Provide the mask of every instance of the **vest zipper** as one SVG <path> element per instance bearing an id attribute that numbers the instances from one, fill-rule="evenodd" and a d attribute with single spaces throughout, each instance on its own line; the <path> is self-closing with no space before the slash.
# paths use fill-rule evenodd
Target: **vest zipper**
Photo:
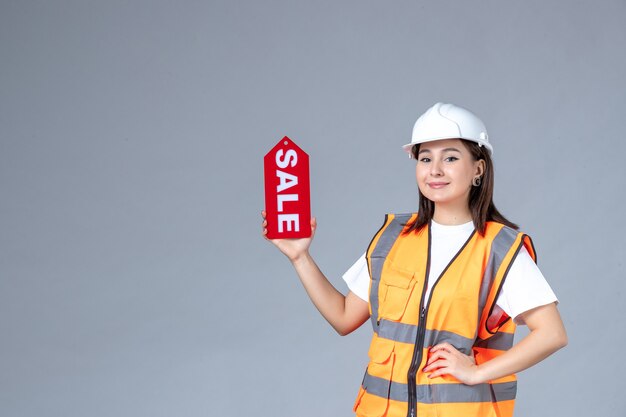
<path id="1" fill-rule="evenodd" d="M 417 411 L 416 375 L 422 359 L 423 348 L 426 326 L 426 309 L 424 304 L 430 271 L 431 251 L 431 232 L 429 223 L 428 232 L 428 240 L 427 259 L 425 271 L 425 277 L 422 290 L 419 309 L 420 313 L 418 324 L 418 329 L 411 362 L 407 375 L 408 383 L 408 417 L 416 417 Z"/>
<path id="2" fill-rule="evenodd" d="M 425 277 L 420 302 L 420 315 L 418 323 L 418 329 L 411 362 L 407 376 L 408 380 L 408 410 L 407 417 L 417 417 L 417 413 L 416 406 L 417 402 L 416 383 L 416 375 L 422 360 L 423 352 L 423 347 L 426 329 L 426 323 L 427 311 L 436 286 L 451 265 L 465 248 L 476 232 L 476 229 L 472 232 L 466 241 L 449 262 L 434 283 L 430 291 L 429 298 L 425 303 L 425 295 L 427 288 L 430 272 L 431 250 L 431 243 L 432 239 L 431 230 L 431 225 L 429 222 L 428 231 L 428 245 L 427 260 Z"/>
<path id="3" fill-rule="evenodd" d="M 420 302 L 420 315 L 418 323 L 418 331 L 416 337 L 413 354 L 407 377 L 408 377 L 408 417 L 416 417 L 417 412 L 416 409 L 417 397 L 416 390 L 416 375 L 422 360 L 423 348 L 426 326 L 425 328 L 426 309 L 424 306 L 424 297 L 426 289 L 427 281 L 425 281 L 424 288 Z"/>

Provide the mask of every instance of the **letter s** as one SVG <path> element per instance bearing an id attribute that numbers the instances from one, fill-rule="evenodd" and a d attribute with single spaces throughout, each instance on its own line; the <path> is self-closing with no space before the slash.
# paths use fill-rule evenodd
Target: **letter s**
<path id="1" fill-rule="evenodd" d="M 276 156 L 275 161 L 279 168 L 285 168 L 289 165 L 294 168 L 297 163 L 297 153 L 293 150 L 288 150 L 285 155 L 285 158 L 282 158 L 283 154 L 283 150 L 281 149 L 276 152 Z"/>

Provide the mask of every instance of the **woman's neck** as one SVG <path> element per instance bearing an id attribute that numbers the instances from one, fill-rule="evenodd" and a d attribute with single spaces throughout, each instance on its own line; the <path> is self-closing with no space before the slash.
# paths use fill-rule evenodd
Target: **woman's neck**
<path id="1" fill-rule="evenodd" d="M 465 207 L 449 207 L 440 205 L 436 205 L 433 216 L 433 220 L 437 223 L 444 225 L 457 225 L 466 223 L 473 220 L 469 208 Z"/>

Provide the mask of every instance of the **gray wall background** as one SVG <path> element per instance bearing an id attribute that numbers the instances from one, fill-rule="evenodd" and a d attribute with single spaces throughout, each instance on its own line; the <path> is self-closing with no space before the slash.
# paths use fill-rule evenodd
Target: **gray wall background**
<path id="1" fill-rule="evenodd" d="M 330 280 L 345 292 L 341 275 L 364 250 L 387 212 L 413 211 L 418 203 L 413 164 L 401 151 L 417 116 L 436 101 L 449 101 L 470 108 L 486 121 L 495 150 L 497 206 L 535 239 L 542 270 L 557 293 L 570 338 L 569 347 L 521 375 L 516 416 L 625 415 L 621 378 L 626 372 L 623 356 L 624 240 L 623 214 L 625 179 L 623 126 L 626 108 L 626 1 L 618 0 L 591 2 L 343 1 L 0 1 L 0 416 L 325 416 L 348 415 L 365 367 L 370 329 L 365 326 L 346 338 L 337 337 L 310 303 L 287 260 L 259 236 L 263 195 L 262 156 L 285 134 L 311 154 L 312 210 L 320 225 L 311 251 Z"/>

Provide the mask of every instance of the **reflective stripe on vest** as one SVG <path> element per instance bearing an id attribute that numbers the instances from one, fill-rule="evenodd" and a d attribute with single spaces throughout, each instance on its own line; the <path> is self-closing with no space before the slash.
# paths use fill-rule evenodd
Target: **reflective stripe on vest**
<path id="1" fill-rule="evenodd" d="M 458 383 L 431 385 L 418 385 L 417 396 L 418 401 L 425 404 L 432 403 L 433 399 L 437 398 L 442 402 L 454 403 L 463 402 L 491 402 L 494 398 L 498 401 L 512 400 L 515 399 L 516 389 L 516 381 L 492 384 L 485 383 L 472 386 Z M 366 388 L 367 392 L 382 397 L 389 395 L 390 400 L 407 402 L 408 396 L 407 385 L 391 381 L 392 389 L 389 389 L 389 382 L 385 379 L 372 376 L 366 372 L 362 385 Z M 435 396 L 434 391 L 438 391 Z"/>
<path id="2" fill-rule="evenodd" d="M 370 244 L 366 257 L 370 274 L 370 313 L 374 333 L 369 353 L 370 361 L 354 409 L 359 416 L 407 416 L 408 401 L 411 390 L 407 376 L 415 348 L 418 365 L 414 393 L 418 417 L 431 415 L 444 416 L 512 416 L 517 380 L 513 374 L 481 385 L 468 386 L 449 376 L 430 379 L 420 370 L 425 366 L 429 347 L 446 341 L 465 354 L 474 353 L 477 365 L 501 354 L 512 346 L 515 326 L 508 316 L 500 317 L 494 309 L 496 300 L 510 267 L 522 246 L 535 258 L 535 250 L 529 237 L 499 223 L 487 222 L 484 236 L 474 232 L 444 270 L 433 286 L 429 300 L 423 300 L 425 331 L 418 339 L 420 316 L 419 309 L 428 275 L 431 237 L 428 225 L 418 233 L 402 234 L 403 230 L 416 218 L 416 214 L 388 215 Z"/>

